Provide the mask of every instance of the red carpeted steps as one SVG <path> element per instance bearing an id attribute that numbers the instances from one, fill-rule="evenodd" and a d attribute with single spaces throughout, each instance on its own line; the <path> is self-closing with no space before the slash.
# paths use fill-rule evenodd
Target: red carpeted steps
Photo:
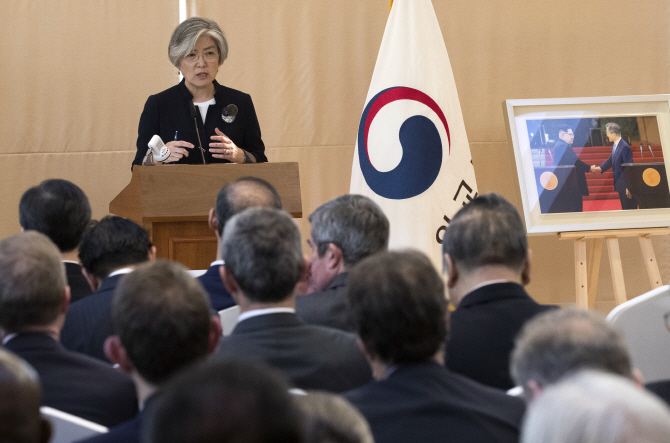
<path id="1" fill-rule="evenodd" d="M 613 180 L 613 174 L 611 169 L 602 174 L 586 174 L 589 196 L 584 196 L 584 211 L 614 210 L 621 209 L 618 195 L 614 189 Z M 576 155 L 587 164 L 599 166 L 611 156 L 612 149 L 611 145 L 594 147 L 573 148 Z M 652 145 L 653 156 L 645 144 L 641 153 L 638 143 L 631 146 L 634 163 L 640 163 L 663 162 L 663 153 L 660 145 Z M 547 158 L 547 165 L 553 164 L 550 158 Z"/>

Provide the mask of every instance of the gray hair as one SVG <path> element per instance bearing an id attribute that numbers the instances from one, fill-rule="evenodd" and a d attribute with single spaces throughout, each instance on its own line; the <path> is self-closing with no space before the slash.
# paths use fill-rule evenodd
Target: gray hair
<path id="1" fill-rule="evenodd" d="M 342 397 L 328 392 L 314 391 L 303 395 L 294 395 L 294 401 L 306 417 L 306 436 L 308 442 L 375 443 L 368 423 L 362 414 L 348 401 Z"/>
<path id="2" fill-rule="evenodd" d="M 66 283 L 65 269 L 61 259 L 60 251 L 48 237 L 35 231 L 27 231 L 8 238 L 0 242 L 0 325 L 7 333 L 18 332 L 29 326 L 37 326 L 48 325 L 57 319 L 63 300 Z"/>
<path id="3" fill-rule="evenodd" d="M 494 193 L 479 196 L 458 211 L 454 216 L 444 234 L 442 245 L 443 254 L 449 254 L 453 261 L 465 270 L 470 271 L 487 265 L 499 265 L 516 270 L 521 270 L 527 258 L 527 239 L 524 224 L 516 208 L 503 197 Z"/>
<path id="4" fill-rule="evenodd" d="M 632 365 L 630 356 L 622 334 L 599 313 L 592 311 L 576 309 L 557 309 L 538 316 L 526 324 L 517 338 L 511 357 L 510 369 L 513 380 L 523 387 L 527 399 L 532 396 L 528 386 L 528 380 L 534 380 L 541 388 L 557 382 L 561 378 L 581 369 L 596 369 L 632 378 Z"/>
<path id="5" fill-rule="evenodd" d="M 291 295 L 304 270 L 304 261 L 299 230 L 288 213 L 277 209 L 256 207 L 247 209 L 231 218 L 226 224 L 222 242 L 224 266 L 232 275 L 246 297 L 252 301 L 269 303 L 283 301 Z"/>
<path id="6" fill-rule="evenodd" d="M 593 371 L 583 371 L 549 388 L 530 405 L 523 425 L 521 443 L 665 443 L 670 437 L 670 411 L 661 400 L 639 388 L 631 381 L 616 375 Z"/>
<path id="7" fill-rule="evenodd" d="M 619 125 L 615 123 L 611 122 L 606 124 L 606 129 L 610 132 L 612 133 L 620 136 L 621 134 L 621 130 Z"/>
<path id="8" fill-rule="evenodd" d="M 352 266 L 361 260 L 377 252 L 387 250 L 389 237 L 389 221 L 377 204 L 367 197 L 360 195 L 347 194 L 330 201 L 320 206 L 307 218 L 311 224 L 311 235 L 314 241 L 319 257 L 324 255 L 330 243 L 335 244 L 341 249 L 345 266 Z"/>
<path id="9" fill-rule="evenodd" d="M 173 31 L 168 48 L 168 55 L 171 62 L 175 67 L 179 68 L 183 58 L 193 50 L 197 41 L 201 36 L 206 35 L 212 38 L 215 42 L 219 52 L 219 59 L 218 64 L 221 66 L 228 56 L 228 44 L 225 36 L 218 24 L 214 21 L 209 19 L 197 17 L 192 17 L 185 20 Z"/>

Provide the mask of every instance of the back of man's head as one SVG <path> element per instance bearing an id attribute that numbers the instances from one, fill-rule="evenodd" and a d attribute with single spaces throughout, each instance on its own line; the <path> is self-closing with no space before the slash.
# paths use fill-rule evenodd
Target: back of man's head
<path id="1" fill-rule="evenodd" d="M 40 417 L 41 394 L 38 376 L 35 370 L 19 357 L 4 349 L 0 348 L 0 441 L 10 443 L 35 443 L 48 441 L 50 433 L 50 425 Z"/>
<path id="2" fill-rule="evenodd" d="M 532 381 L 540 389 L 549 386 L 568 374 L 584 369 L 594 369 L 616 374 L 629 378 L 633 377 L 633 369 L 629 353 L 622 334 L 600 314 L 593 311 L 573 309 L 558 309 L 538 316 L 526 324 L 516 340 L 515 347 L 512 353 L 510 368 L 512 377 L 517 384 L 523 386 L 527 398 L 531 398 L 533 387 L 528 384 Z"/>
<path id="3" fill-rule="evenodd" d="M 527 240 L 524 225 L 517 210 L 509 202 L 499 195 L 492 193 L 478 196 L 455 214 L 445 232 L 442 245 L 443 254 L 448 254 L 457 266 L 467 272 L 484 266 L 499 265 L 516 270 L 522 270 L 527 257 Z"/>
<path id="4" fill-rule="evenodd" d="M 255 177 L 244 177 L 226 185 L 219 191 L 216 201 L 216 217 L 218 225 L 218 232 L 221 237 L 226 223 L 233 216 L 251 207 L 268 207 L 278 209 L 282 209 L 282 203 L 279 195 L 273 185 L 262 179 Z"/>
<path id="5" fill-rule="evenodd" d="M 370 354 L 387 364 L 409 363 L 427 361 L 433 357 L 442 347 L 446 336 L 446 302 L 443 282 L 427 257 L 416 251 L 383 252 L 364 259 L 351 270 L 347 297 L 356 331 Z"/>
<path id="6" fill-rule="evenodd" d="M 150 443 L 303 443 L 301 416 L 288 391 L 288 384 L 273 371 L 261 365 L 230 360 L 220 361 L 210 361 L 182 374 L 169 383 L 150 411 L 143 428 L 143 441 Z"/>
<path id="7" fill-rule="evenodd" d="M 368 423 L 364 417 L 354 406 L 341 396 L 327 392 L 315 391 L 304 395 L 295 395 L 294 400 L 305 416 L 305 431 L 307 443 L 375 443 Z"/>
<path id="8" fill-rule="evenodd" d="M 594 371 L 582 371 L 550 387 L 530 405 L 523 426 L 521 443 L 664 443 L 670 440 L 670 411 L 660 399 L 638 387 L 628 379 L 612 374 Z"/>
<path id="9" fill-rule="evenodd" d="M 208 295 L 199 283 L 191 277 L 182 265 L 165 260 L 159 260 L 154 264 L 143 264 L 122 278 L 114 294 L 112 309 L 112 318 L 114 330 L 126 351 L 128 357 L 139 374 L 150 383 L 159 384 L 184 367 L 206 356 L 209 349 L 211 306 Z"/>
<path id="10" fill-rule="evenodd" d="M 33 231 L 28 231 L 8 238 L 0 242 L 0 327 L 7 333 L 19 332 L 28 327 L 49 325 L 55 321 L 63 310 L 64 296 L 66 283 L 65 270 L 61 260 L 60 252 L 52 242 L 43 234 Z"/>
<path id="11" fill-rule="evenodd" d="M 292 295 L 295 287 L 301 276 L 304 269 L 304 260 L 302 252 L 299 230 L 288 213 L 279 210 L 266 208 L 250 208 L 229 219 L 223 238 L 223 257 L 226 271 L 230 273 L 247 299 L 260 303 L 275 303 L 284 301 Z"/>
<path id="12" fill-rule="evenodd" d="M 42 233 L 49 237 L 63 253 L 76 249 L 79 244 L 82 235 L 91 218 L 91 210 L 88 199 L 82 190 L 74 184 L 66 180 L 58 179 L 49 179 L 27 190 L 23 195 L 19 204 L 19 218 L 20 224 L 24 230 L 34 230 Z"/>
<path id="13" fill-rule="evenodd" d="M 138 264 L 148 260 L 148 255 L 152 247 L 147 231 L 137 224 L 129 220 L 116 216 L 108 216 L 97 222 L 91 222 L 82 237 L 79 250 L 79 257 L 84 268 L 91 274 L 101 279 L 106 277 L 115 270 L 124 267 Z"/>
<path id="14" fill-rule="evenodd" d="M 330 243 L 336 244 L 342 250 L 342 256 L 345 266 L 352 266 L 364 258 L 380 251 L 386 250 L 389 238 L 389 221 L 377 204 L 367 197 L 361 195 L 347 194 L 325 203 L 316 209 L 308 218 L 311 225 L 311 235 L 320 257 L 324 255 Z"/>

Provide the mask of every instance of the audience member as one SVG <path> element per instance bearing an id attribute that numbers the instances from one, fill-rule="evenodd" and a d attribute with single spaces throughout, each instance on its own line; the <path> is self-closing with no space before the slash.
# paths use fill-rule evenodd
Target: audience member
<path id="1" fill-rule="evenodd" d="M 40 416 L 41 395 L 38 375 L 32 367 L 15 355 L 8 351 L 0 348 L 0 441 L 7 443 L 45 443 L 49 440 L 51 433 L 51 427 L 48 421 Z"/>
<path id="2" fill-rule="evenodd" d="M 61 252 L 67 275 L 67 283 L 70 287 L 72 303 L 91 294 L 92 292 L 83 275 L 78 259 L 78 248 L 81 237 L 91 218 L 91 210 L 88 199 L 82 190 L 74 184 L 68 181 L 60 179 L 49 179 L 27 190 L 21 198 L 19 205 L 19 222 L 24 230 L 34 230 L 44 234 L 54 242 Z"/>
<path id="3" fill-rule="evenodd" d="M 202 359 L 215 348 L 221 335 L 221 328 L 217 315 L 212 316 L 210 300 L 200 284 L 190 276 L 183 266 L 166 260 L 157 260 L 155 264 L 143 264 L 121 279 L 114 296 L 112 308 L 112 317 L 115 335 L 108 338 L 105 344 L 105 350 L 110 360 L 118 364 L 122 370 L 130 373 L 137 389 L 141 412 L 134 418 L 112 429 L 106 434 L 102 434 L 85 441 L 90 443 L 115 442 L 131 443 L 139 441 L 144 412 L 158 396 L 158 388 L 181 369 Z"/>
<path id="4" fill-rule="evenodd" d="M 353 403 L 369 422 L 375 441 L 387 443 L 402 442 L 498 442 L 517 442 L 524 409 L 523 401 L 448 370 L 441 364 L 446 330 L 446 302 L 442 280 L 427 257 L 417 252 L 384 252 L 365 259 L 352 269 L 349 281 L 348 298 L 354 322 L 363 348 L 377 381 L 347 393 L 345 397 Z"/>
<path id="5" fill-rule="evenodd" d="M 105 360 L 104 347 L 105 340 L 114 333 L 111 320 L 112 296 L 122 276 L 132 271 L 135 266 L 143 262 L 155 260 L 155 249 L 152 245 L 148 234 L 142 227 L 131 221 L 118 216 L 108 216 L 97 222 L 92 222 L 82 237 L 79 252 L 84 275 L 95 293 L 91 296 L 72 304 L 67 314 L 61 334 L 61 341 L 66 348 Z"/>
<path id="6" fill-rule="evenodd" d="M 524 225 L 516 209 L 500 195 L 488 194 L 476 198 L 458 212 L 451 221 L 443 239 L 444 266 L 447 277 L 447 284 L 451 303 L 457 308 L 451 313 L 449 338 L 446 354 L 446 366 L 451 370 L 467 376 L 483 384 L 507 390 L 514 386 L 509 374 L 509 360 L 514 338 L 526 322 L 537 314 L 556 307 L 537 304 L 522 288 L 530 281 L 530 257 Z"/>
<path id="7" fill-rule="evenodd" d="M 641 384 L 641 377 L 638 371 L 633 369 L 629 353 L 622 334 L 600 314 L 593 311 L 573 309 L 560 309 L 540 315 L 528 323 L 517 338 L 511 359 L 511 373 L 516 384 L 523 387 L 527 401 L 536 396 L 545 388 L 565 376 L 582 369 L 594 369 L 631 378 Z"/>
<path id="8" fill-rule="evenodd" d="M 273 186 L 265 180 L 254 177 L 243 177 L 234 182 L 229 183 L 222 188 L 217 196 L 215 208 L 211 208 L 209 214 L 209 226 L 217 235 L 217 259 L 211 263 L 210 268 L 199 279 L 209 294 L 214 308 L 218 311 L 233 306 L 235 303 L 228 291 L 224 287 L 219 274 L 219 267 L 223 265 L 222 252 L 222 240 L 225 224 L 234 215 L 241 212 L 250 207 L 270 207 L 282 210 L 282 203 L 279 195 Z"/>
<path id="9" fill-rule="evenodd" d="M 593 371 L 583 371 L 550 387 L 530 405 L 522 430 L 522 443 L 667 443 L 670 439 L 670 411 L 665 404 L 627 379 L 617 375 Z"/>
<path id="10" fill-rule="evenodd" d="M 313 391 L 303 395 L 297 395 L 293 398 L 305 416 L 305 431 L 307 443 L 375 443 L 370 428 L 367 422 L 360 412 L 350 403 L 339 395 L 317 391 Z"/>
<path id="11" fill-rule="evenodd" d="M 236 326 L 231 335 L 222 339 L 218 352 L 219 357 L 261 360 L 287 374 L 292 383 L 302 389 L 318 389 L 333 392 L 341 392 L 367 383 L 371 377 L 370 371 L 353 335 L 339 330 L 304 323 L 295 315 L 295 298 L 294 289 L 304 272 L 305 263 L 302 254 L 299 230 L 289 215 L 276 209 L 250 208 L 232 218 L 227 222 L 222 241 L 224 265 L 221 269 L 221 277 L 224 284 L 240 307 L 241 313 Z"/>
<path id="12" fill-rule="evenodd" d="M 28 231 L 0 241 L 0 326 L 7 335 L 3 339 L 4 346 L 24 359 L 36 369 L 42 382 L 44 405 L 49 406 L 106 426 L 112 426 L 131 418 L 137 411 L 136 395 L 132 382 L 128 376 L 117 371 L 107 364 L 93 358 L 67 350 L 59 343 L 59 335 L 64 321 L 70 298 L 69 288 L 66 284 L 64 268 L 57 248 L 45 235 L 36 232 Z"/>
<path id="13" fill-rule="evenodd" d="M 143 442 L 151 443 L 303 443 L 302 418 L 289 393 L 286 381 L 272 370 L 261 365 L 232 361 L 210 361 L 181 375 L 168 384 L 153 408 L 148 413 L 143 432 Z"/>
<path id="14" fill-rule="evenodd" d="M 346 291 L 348 276 L 348 270 L 362 259 L 387 248 L 389 236 L 389 223 L 379 206 L 367 197 L 360 195 L 344 195 L 322 205 L 311 214 L 308 219 L 311 224 L 311 237 L 308 242 L 311 248 L 309 267 L 310 277 L 308 295 L 299 295 L 296 299 L 296 311 L 299 317 L 308 323 L 332 327 L 348 331 L 353 331 L 346 307 Z"/>

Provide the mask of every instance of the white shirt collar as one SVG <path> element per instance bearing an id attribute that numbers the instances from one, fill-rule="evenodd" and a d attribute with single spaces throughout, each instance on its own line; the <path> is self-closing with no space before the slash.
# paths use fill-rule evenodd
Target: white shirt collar
<path id="1" fill-rule="evenodd" d="M 18 333 L 10 333 L 4 337 L 2 341 L 2 345 L 6 345 L 9 341 L 18 336 Z"/>
<path id="2" fill-rule="evenodd" d="M 278 307 L 273 308 L 266 308 L 250 310 L 240 314 L 237 321 L 238 323 L 244 320 L 257 316 L 278 313 L 294 313 L 296 312 L 294 308 Z"/>
<path id="3" fill-rule="evenodd" d="M 471 288 L 467 293 L 468 294 L 473 292 L 476 290 L 485 286 L 502 283 L 506 283 L 511 282 L 511 280 L 505 279 L 498 279 L 494 280 L 491 280 L 483 282 Z"/>
<path id="4" fill-rule="evenodd" d="M 63 263 L 70 263 L 78 265 L 79 265 L 81 264 L 77 261 L 69 260 L 62 260 Z"/>
<path id="5" fill-rule="evenodd" d="M 613 149 L 615 150 L 622 138 L 620 137 L 615 143 L 614 141 Z"/>
<path id="6" fill-rule="evenodd" d="M 130 267 L 126 268 L 122 268 L 115 271 L 109 274 L 106 278 L 112 277 L 118 275 L 127 274 L 133 271 L 133 268 L 128 268 Z"/>
<path id="7" fill-rule="evenodd" d="M 214 260 L 210 265 L 210 267 L 217 266 L 221 266 L 225 264 L 224 260 Z"/>

